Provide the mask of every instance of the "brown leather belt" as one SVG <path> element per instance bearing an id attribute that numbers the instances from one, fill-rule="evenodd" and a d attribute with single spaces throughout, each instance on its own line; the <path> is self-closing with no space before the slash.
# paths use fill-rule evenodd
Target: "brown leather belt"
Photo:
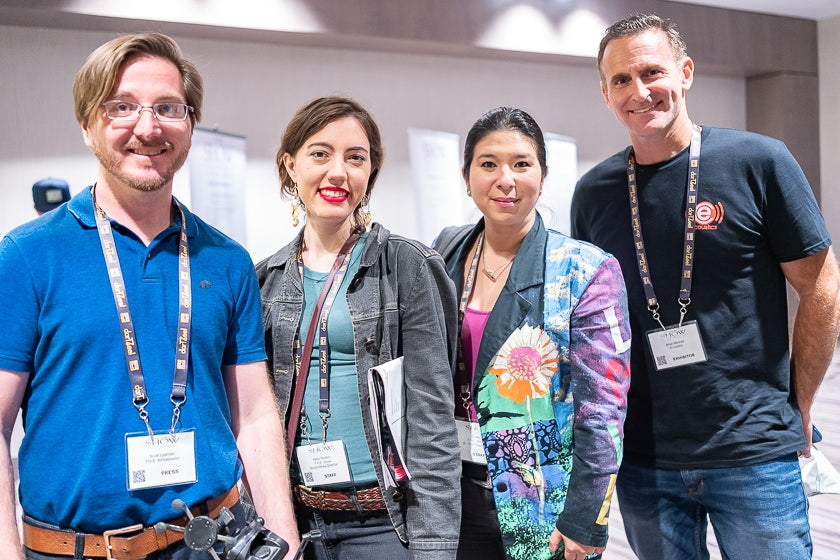
<path id="1" fill-rule="evenodd" d="M 301 503 L 310 508 L 319 510 L 334 511 L 379 511 L 387 509 L 379 486 L 375 486 L 365 489 L 352 489 L 348 491 L 326 491 L 314 490 L 303 485 L 296 485 L 295 494 Z"/>
<path id="2" fill-rule="evenodd" d="M 145 527 L 141 524 L 113 530 L 106 531 L 102 534 L 80 534 L 70 530 L 44 528 L 24 522 L 23 527 L 24 546 L 32 550 L 47 554 L 70 556 L 75 555 L 77 534 L 84 539 L 83 556 L 88 557 L 103 557 L 109 560 L 138 560 L 183 540 L 183 533 L 168 528 L 162 533 L 157 532 L 154 527 Z M 239 488 L 235 486 L 223 495 L 207 501 L 201 506 L 192 507 L 193 516 L 208 515 L 212 518 L 216 518 L 223 507 L 230 509 L 240 500 Z M 189 519 L 185 516 L 166 523 L 181 526 L 185 526 Z M 131 536 L 116 536 L 127 534 Z"/>

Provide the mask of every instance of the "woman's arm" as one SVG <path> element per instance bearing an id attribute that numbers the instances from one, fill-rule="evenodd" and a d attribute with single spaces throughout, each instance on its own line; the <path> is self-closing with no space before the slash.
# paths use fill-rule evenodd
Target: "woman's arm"
<path id="1" fill-rule="evenodd" d="M 454 421 L 454 397 L 452 372 L 457 332 L 457 307 L 454 287 L 445 270 L 443 260 L 437 255 L 424 259 L 419 267 L 399 268 L 412 271 L 411 277 L 401 277 L 399 293 L 402 353 L 404 358 L 408 426 L 407 431 L 407 463 L 412 476 L 408 498 L 407 528 L 412 559 L 455 559 L 460 523 L 460 455 Z"/>
<path id="2" fill-rule="evenodd" d="M 571 386 L 574 396 L 574 458 L 565 506 L 556 523 L 557 530 L 565 537 L 591 547 L 606 546 L 609 508 L 622 455 L 623 425 L 630 379 L 630 329 L 625 286 L 619 264 L 612 256 L 599 266 L 572 314 L 570 328 Z"/>

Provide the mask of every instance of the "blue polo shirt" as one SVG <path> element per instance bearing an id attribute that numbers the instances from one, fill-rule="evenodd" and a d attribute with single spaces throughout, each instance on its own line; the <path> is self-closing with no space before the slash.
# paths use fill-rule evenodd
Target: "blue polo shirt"
<path id="1" fill-rule="evenodd" d="M 0 243 L 0 301 L 6 302 L 0 328 L 0 369 L 31 373 L 23 404 L 24 435 L 19 454 L 21 505 L 27 514 L 41 521 L 85 532 L 98 532 L 139 523 L 147 525 L 181 516 L 183 512 L 172 510 L 171 503 L 176 496 L 190 505 L 222 494 L 236 483 L 242 472 L 230 423 L 230 413 L 221 366 L 265 360 L 259 291 L 251 259 L 242 247 L 185 209 L 190 257 L 193 315 L 186 397 L 180 417 L 182 429 L 195 429 L 197 483 L 137 491 L 128 491 L 125 436 L 146 430 L 133 404 L 116 309 L 95 224 L 90 187 L 59 208 L 10 232 Z M 147 246 L 129 230 L 111 221 L 135 329 L 149 400 L 147 409 L 154 431 L 169 430 L 173 406 L 169 400 L 173 379 L 178 317 L 178 239 L 181 217 Z"/>

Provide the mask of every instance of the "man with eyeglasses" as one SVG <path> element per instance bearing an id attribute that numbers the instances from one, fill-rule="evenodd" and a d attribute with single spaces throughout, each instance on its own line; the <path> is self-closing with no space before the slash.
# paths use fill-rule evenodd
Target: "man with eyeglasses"
<path id="1" fill-rule="evenodd" d="M 5 559 L 90 558 L 177 560 L 210 558 L 207 552 L 188 548 L 181 532 L 155 523 L 185 524 L 186 511 L 172 509 L 179 499 L 197 515 L 216 517 L 223 506 L 235 515 L 230 532 L 249 521 L 239 493 L 245 473 L 257 511 L 294 551 L 299 542 L 291 506 L 283 428 L 268 384 L 258 286 L 251 261 L 245 250 L 192 214 L 172 196 L 172 179 L 187 157 L 194 125 L 201 118 L 202 79 L 171 38 L 157 34 L 120 36 L 95 50 L 80 69 L 73 88 L 77 116 L 84 140 L 101 163 L 97 181 L 60 208 L 14 230 L 0 242 L 0 298 L 8 307 L 0 326 L 0 420 L 6 444 L 0 452 L 0 545 Z M 21 504 L 24 511 L 22 548 L 16 523 L 9 441 L 17 412 L 22 406 L 25 432 L 19 455 Z"/>

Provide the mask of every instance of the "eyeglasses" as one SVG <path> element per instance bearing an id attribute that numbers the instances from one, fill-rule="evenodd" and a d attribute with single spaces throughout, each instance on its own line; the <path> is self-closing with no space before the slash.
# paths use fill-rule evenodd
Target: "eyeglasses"
<path id="1" fill-rule="evenodd" d="M 194 112 L 194 107 L 180 103 L 157 103 L 149 107 L 138 104 L 140 103 L 115 100 L 103 103 L 106 116 L 112 120 L 138 120 L 143 110 L 147 109 L 151 110 L 156 119 L 163 122 L 180 122 L 185 120 L 190 113 Z"/>

